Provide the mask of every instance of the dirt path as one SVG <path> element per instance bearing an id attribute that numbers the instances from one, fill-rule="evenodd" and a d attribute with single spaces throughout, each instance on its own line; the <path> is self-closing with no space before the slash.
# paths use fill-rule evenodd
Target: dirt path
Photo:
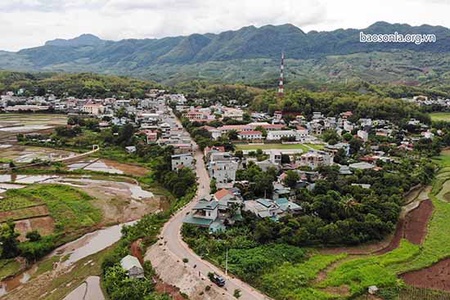
<path id="1" fill-rule="evenodd" d="M 421 245 L 426 237 L 427 231 L 427 226 L 432 214 L 434 207 L 432 202 L 430 199 L 421 202 L 418 208 L 412 211 L 406 216 L 404 230 L 404 237 L 409 241 L 414 244 Z"/>
<path id="2" fill-rule="evenodd" d="M 142 265 L 144 263 L 143 254 L 142 255 L 141 245 L 142 239 L 139 239 L 135 241 L 130 245 L 130 248 L 131 254 L 137 258 Z"/>
<path id="3" fill-rule="evenodd" d="M 154 281 L 156 281 L 155 286 L 155 290 L 159 293 L 165 293 L 169 294 L 171 299 L 178 300 L 183 300 L 185 299 L 181 294 L 178 288 L 172 285 L 165 283 L 158 278 L 153 278 Z"/>

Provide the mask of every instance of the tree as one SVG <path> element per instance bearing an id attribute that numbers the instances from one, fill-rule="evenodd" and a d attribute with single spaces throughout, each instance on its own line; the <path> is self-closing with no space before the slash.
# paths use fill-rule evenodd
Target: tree
<path id="1" fill-rule="evenodd" d="M 267 136 L 267 131 L 266 129 L 259 125 L 259 127 L 258 125 L 255 129 L 255 131 L 260 131 L 262 134 L 263 138 L 266 138 Z"/>
<path id="2" fill-rule="evenodd" d="M 19 234 L 15 232 L 15 223 L 10 220 L 0 226 L 0 248 L 1 246 L 0 257 L 3 258 L 11 258 L 16 257 L 19 253 L 18 242 L 17 238 Z"/>
<path id="3" fill-rule="evenodd" d="M 343 134 L 342 136 L 344 140 L 348 142 L 349 141 L 353 138 L 352 134 L 347 132 L 348 133 Z"/>
<path id="4" fill-rule="evenodd" d="M 285 185 L 291 188 L 293 188 L 295 187 L 297 183 L 300 178 L 298 173 L 292 170 L 288 170 L 286 173 L 286 176 L 283 181 Z"/>
<path id="5" fill-rule="evenodd" d="M 236 152 L 235 150 L 234 156 L 237 157 L 241 160 L 243 160 L 241 159 L 245 156 L 244 155 L 242 150 L 237 150 Z"/>
<path id="6" fill-rule="evenodd" d="M 330 130 L 332 129 L 324 131 L 322 135 L 322 139 L 326 142 L 332 145 L 335 144 L 340 141 L 340 137 L 336 131 L 337 130 Z"/>
<path id="7" fill-rule="evenodd" d="M 364 144 L 363 141 L 358 138 L 352 138 L 354 139 L 350 140 L 349 145 L 350 150 L 350 154 L 353 154 L 351 155 L 358 153 L 363 144 Z"/>
<path id="8" fill-rule="evenodd" d="M 210 183 L 210 187 L 211 193 L 213 193 L 217 192 L 217 188 L 216 181 L 213 177 L 213 179 L 211 179 Z"/>
<path id="9" fill-rule="evenodd" d="M 34 231 L 31 231 L 26 234 L 26 238 L 30 241 L 33 242 L 41 240 L 41 236 L 37 230 L 32 230 Z"/>
<path id="10" fill-rule="evenodd" d="M 227 137 L 231 140 L 238 140 L 238 132 L 235 130 L 230 130 L 227 135 L 229 136 Z"/>

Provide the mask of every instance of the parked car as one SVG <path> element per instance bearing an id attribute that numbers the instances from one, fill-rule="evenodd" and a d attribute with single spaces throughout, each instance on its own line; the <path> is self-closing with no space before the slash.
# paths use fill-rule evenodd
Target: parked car
<path id="1" fill-rule="evenodd" d="M 222 287 L 225 285 L 225 279 L 217 274 L 215 273 L 210 273 L 212 272 L 208 273 L 208 276 L 211 281 L 217 285 L 217 286 Z"/>

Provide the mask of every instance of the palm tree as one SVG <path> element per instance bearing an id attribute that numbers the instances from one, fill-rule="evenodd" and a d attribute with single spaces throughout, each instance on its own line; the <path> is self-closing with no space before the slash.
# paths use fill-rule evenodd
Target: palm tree
<path id="1" fill-rule="evenodd" d="M 340 208 L 341 208 L 346 216 L 348 216 L 356 210 L 356 208 L 360 206 L 361 204 L 354 199 L 351 195 L 347 195 L 349 196 L 342 197 L 339 203 Z"/>

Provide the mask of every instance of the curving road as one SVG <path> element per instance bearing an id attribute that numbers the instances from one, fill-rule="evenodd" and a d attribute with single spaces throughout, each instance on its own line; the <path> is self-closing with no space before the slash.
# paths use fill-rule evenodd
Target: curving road
<path id="1" fill-rule="evenodd" d="M 208 262 L 202 259 L 192 251 L 182 239 L 181 232 L 181 227 L 185 216 L 193 208 L 200 197 L 210 193 L 209 185 L 210 181 L 209 177 L 203 161 L 203 153 L 194 142 L 195 157 L 196 161 L 196 171 L 198 179 L 198 190 L 195 198 L 191 202 L 172 217 L 164 226 L 160 234 L 166 244 L 165 245 L 167 251 L 174 256 L 181 262 L 185 258 L 189 259 L 187 264 L 193 268 L 195 264 L 197 266 L 193 269 L 196 274 L 206 278 L 209 272 L 215 272 L 226 279 L 226 283 L 224 288 L 215 287 L 231 299 L 235 299 L 233 295 L 234 290 L 238 289 L 242 292 L 240 299 L 248 300 L 265 299 L 271 299 L 255 289 L 241 280 L 227 276 L 220 269 Z"/>

